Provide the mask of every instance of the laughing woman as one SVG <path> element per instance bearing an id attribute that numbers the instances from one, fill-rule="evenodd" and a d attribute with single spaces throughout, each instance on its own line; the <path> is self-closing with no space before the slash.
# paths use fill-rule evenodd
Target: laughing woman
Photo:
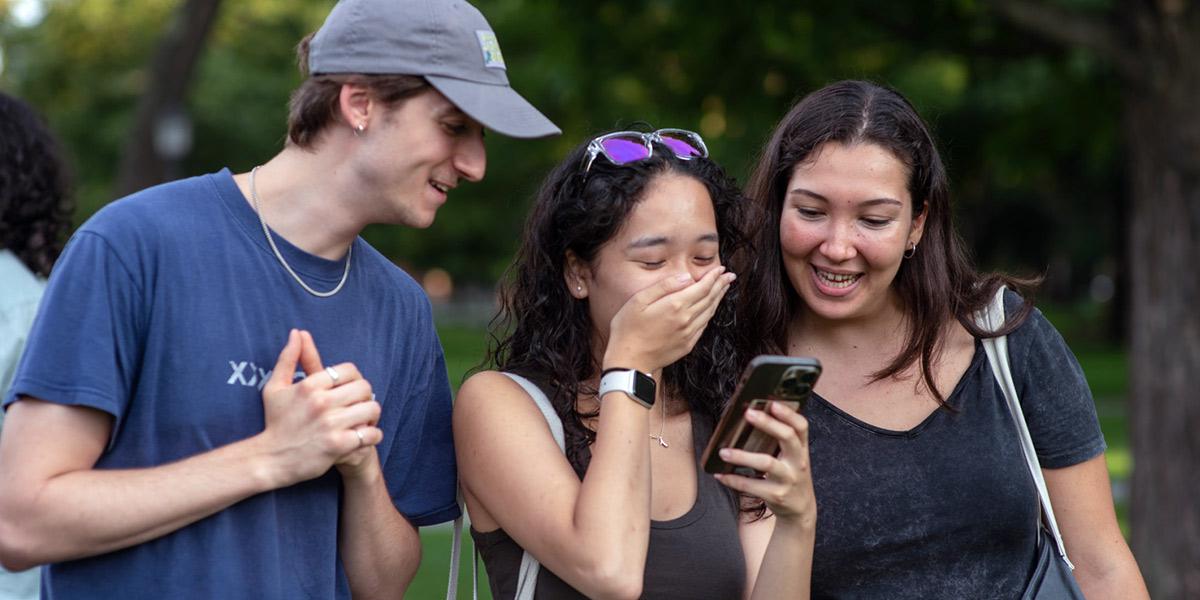
<path id="1" fill-rule="evenodd" d="M 1048 321 L 1015 293 L 1006 294 L 1007 323 L 995 332 L 976 327 L 974 314 L 988 305 L 1002 284 L 1019 287 L 1020 281 L 975 273 L 952 226 L 947 177 L 928 129 L 909 102 L 894 91 L 864 82 L 839 82 L 813 93 L 794 106 L 775 130 L 747 189 L 763 220 L 756 232 L 760 263 L 743 278 L 743 323 L 768 351 L 820 358 L 825 369 L 806 412 L 811 426 L 812 472 L 820 513 L 813 560 L 813 597 L 928 598 L 1020 598 L 1030 582 L 1039 548 L 1038 493 L 1021 451 L 1019 434 L 985 356 L 981 339 L 1005 334 L 1017 391 L 1078 583 L 1089 598 L 1146 598 L 1144 582 L 1117 525 L 1094 404 L 1077 361 Z"/>
<path id="2" fill-rule="evenodd" d="M 454 407 L 454 430 L 462 487 L 476 540 L 497 598 L 525 597 L 533 584 L 538 598 L 806 598 L 816 509 L 807 468 L 806 423 L 791 411 L 754 414 L 753 424 L 781 440 L 780 457 L 735 452 L 726 460 L 768 472 L 764 480 L 725 475 L 719 482 L 700 469 L 699 457 L 738 373 L 732 340 L 731 273 L 724 268 L 741 239 L 742 198 L 693 132 L 662 130 L 653 133 L 617 132 L 576 147 L 545 181 L 527 223 L 522 245 L 507 284 L 490 359 L 495 371 L 480 372 L 464 383 Z M 738 492 L 764 498 L 772 516 L 757 519 L 755 511 L 742 509 Z M 555 423 L 565 435 L 565 455 L 554 435 Z M 534 398 L 546 396 L 545 417 Z M 532 559 L 542 567 L 530 577 Z"/>

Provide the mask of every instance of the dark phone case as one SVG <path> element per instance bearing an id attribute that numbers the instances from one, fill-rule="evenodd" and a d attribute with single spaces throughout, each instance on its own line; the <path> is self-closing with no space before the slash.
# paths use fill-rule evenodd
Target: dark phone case
<path id="1" fill-rule="evenodd" d="M 776 455 L 779 448 L 776 440 L 745 422 L 743 415 L 750 406 L 765 410 L 768 402 L 783 402 L 791 404 L 795 410 L 802 411 L 821 371 L 820 362 L 813 358 L 761 355 L 751 361 L 738 384 L 733 397 L 727 405 L 704 452 L 702 459 L 705 471 L 711 473 L 736 473 L 751 476 L 762 476 L 759 472 L 729 464 L 722 460 L 718 453 L 719 449 L 732 447 Z M 792 371 L 797 375 L 796 385 L 783 396 L 778 394 L 782 377 Z"/>

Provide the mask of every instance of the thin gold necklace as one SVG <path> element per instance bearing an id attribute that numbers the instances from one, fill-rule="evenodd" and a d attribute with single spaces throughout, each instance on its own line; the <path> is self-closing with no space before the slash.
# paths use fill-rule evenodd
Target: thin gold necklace
<path id="1" fill-rule="evenodd" d="M 285 269 L 305 291 L 315 296 L 323 298 L 331 297 L 339 292 L 347 281 L 351 265 L 351 260 L 353 245 L 353 240 L 347 250 L 345 267 L 340 281 L 333 289 L 326 292 L 317 291 L 305 283 L 286 261 L 276 245 L 259 207 L 255 177 L 261 165 L 255 167 L 250 171 L 249 182 L 252 202 L 255 212 L 259 219 L 264 233 L 268 242 L 276 257 Z"/>

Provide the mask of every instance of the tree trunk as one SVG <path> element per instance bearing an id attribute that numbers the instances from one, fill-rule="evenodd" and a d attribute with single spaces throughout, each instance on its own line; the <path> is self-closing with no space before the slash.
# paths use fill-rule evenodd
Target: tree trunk
<path id="1" fill-rule="evenodd" d="M 1200 16 L 1173 2 L 1126 2 L 1124 23 L 1134 52 L 1143 66 L 1143 81 L 1126 86 L 1124 123 L 1130 172 L 1132 214 L 1129 223 L 1131 303 L 1130 394 L 1131 437 L 1134 461 L 1131 515 L 1132 545 L 1154 599 L 1200 599 L 1200 406 L 1196 393 L 1200 368 L 1200 202 L 1200 71 Z"/>
<path id="2" fill-rule="evenodd" d="M 1185 0 L 1119 0 L 1109 15 L 1071 11 L 1052 4 L 1022 0 L 993 0 L 1000 12 L 1018 26 L 1064 45 L 1087 48 L 1108 61 L 1124 83 L 1123 122 L 1130 193 L 1127 225 L 1130 346 L 1129 414 L 1134 465 L 1131 498 L 1131 544 L 1153 599 L 1200 599 L 1200 412 L 1195 375 L 1200 371 L 1200 256 L 1200 104 L 1200 6 Z"/>
<path id="3" fill-rule="evenodd" d="M 117 181 L 117 198 L 168 179 L 170 164 L 166 157 L 161 155 L 155 144 L 156 130 L 162 120 L 173 112 L 183 110 L 188 86 L 209 32 L 218 12 L 220 0 L 188 0 L 180 6 L 172 24 L 164 35 L 153 58 L 146 81 L 146 87 L 137 106 L 133 127 L 123 149 Z"/>

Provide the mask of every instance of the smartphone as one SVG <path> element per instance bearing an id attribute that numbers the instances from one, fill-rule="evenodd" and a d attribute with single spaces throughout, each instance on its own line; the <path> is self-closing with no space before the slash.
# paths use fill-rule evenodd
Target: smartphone
<path id="1" fill-rule="evenodd" d="M 750 468 L 729 464 L 720 458 L 719 449 L 736 448 L 758 453 L 777 454 L 780 448 L 776 439 L 754 427 L 743 418 L 748 409 L 767 411 L 769 403 L 782 403 L 792 410 L 803 411 L 821 371 L 820 362 L 814 358 L 760 355 L 750 362 L 740 380 L 730 401 L 726 407 L 702 456 L 705 471 L 712 473 L 732 473 L 760 478 L 763 474 Z"/>

